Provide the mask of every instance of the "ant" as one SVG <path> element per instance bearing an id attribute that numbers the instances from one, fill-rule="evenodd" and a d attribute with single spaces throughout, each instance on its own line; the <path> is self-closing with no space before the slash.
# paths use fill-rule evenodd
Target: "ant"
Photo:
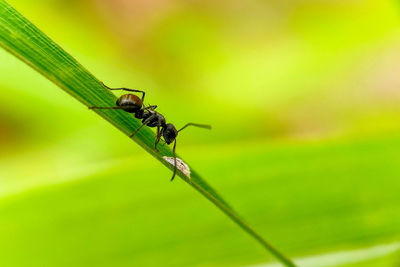
<path id="1" fill-rule="evenodd" d="M 121 90 L 125 91 L 142 93 L 142 98 L 130 93 L 122 95 L 117 99 L 115 107 L 89 107 L 89 109 L 121 109 L 130 113 L 134 113 L 134 117 L 142 120 L 142 124 L 135 132 L 130 135 L 131 139 L 143 126 L 153 127 L 157 127 L 157 133 L 155 143 L 155 151 L 158 152 L 157 146 L 160 141 L 161 137 L 163 137 L 166 144 L 168 145 L 174 142 L 173 148 L 174 166 L 174 170 L 171 182 L 174 178 L 177 170 L 176 147 L 176 138 L 179 132 L 190 126 L 194 126 L 207 129 L 211 129 L 210 125 L 192 123 L 188 123 L 178 130 L 176 129 L 174 125 L 170 123 L 166 123 L 165 117 L 163 115 L 156 111 L 157 105 L 150 105 L 145 107 L 143 103 L 145 95 L 145 92 L 140 90 L 125 88 L 110 88 L 103 83 L 103 86 L 110 90 Z"/>

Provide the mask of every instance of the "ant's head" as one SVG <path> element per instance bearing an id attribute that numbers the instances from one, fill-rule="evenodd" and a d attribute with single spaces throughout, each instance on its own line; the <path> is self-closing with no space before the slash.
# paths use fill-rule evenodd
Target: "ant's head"
<path id="1" fill-rule="evenodd" d="M 168 145 L 172 143 L 176 138 L 178 134 L 178 132 L 173 124 L 169 123 L 167 124 L 165 124 L 162 134 L 165 141 Z"/>

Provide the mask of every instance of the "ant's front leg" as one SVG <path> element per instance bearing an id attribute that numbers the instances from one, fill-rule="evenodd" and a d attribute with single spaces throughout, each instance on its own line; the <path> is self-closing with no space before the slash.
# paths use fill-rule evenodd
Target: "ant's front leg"
<path id="1" fill-rule="evenodd" d="M 102 85 L 106 88 L 110 90 L 121 90 L 133 92 L 137 92 L 142 93 L 142 97 L 141 99 L 143 103 L 145 96 L 145 92 L 141 90 L 134 89 L 124 88 L 111 88 L 107 86 L 102 82 Z"/>

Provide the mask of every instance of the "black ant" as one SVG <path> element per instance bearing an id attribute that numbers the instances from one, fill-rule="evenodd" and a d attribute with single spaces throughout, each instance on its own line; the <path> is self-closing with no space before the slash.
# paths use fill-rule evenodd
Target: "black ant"
<path id="1" fill-rule="evenodd" d="M 163 137 L 166 144 L 168 145 L 174 142 L 173 148 L 174 166 L 174 172 L 171 181 L 173 180 L 176 174 L 177 167 L 176 152 L 176 138 L 179 132 L 189 126 L 194 126 L 209 129 L 211 129 L 211 126 L 207 125 L 192 123 L 188 123 L 179 130 L 176 129 L 174 125 L 170 123 L 166 123 L 165 117 L 161 114 L 154 110 L 158 107 L 155 105 L 150 105 L 146 107 L 143 104 L 145 92 L 140 90 L 125 88 L 111 88 L 103 84 L 103 86 L 110 90 L 119 90 L 142 93 L 142 97 L 141 99 L 137 96 L 133 94 L 125 94 L 119 97 L 116 102 L 116 107 L 99 107 L 93 106 L 88 109 L 121 109 L 125 111 L 130 113 L 134 113 L 135 118 L 142 120 L 142 124 L 135 132 L 130 135 L 131 139 L 143 126 L 153 127 L 157 127 L 157 133 L 155 143 L 155 151 L 158 152 L 157 146 L 160 141 L 161 137 Z"/>

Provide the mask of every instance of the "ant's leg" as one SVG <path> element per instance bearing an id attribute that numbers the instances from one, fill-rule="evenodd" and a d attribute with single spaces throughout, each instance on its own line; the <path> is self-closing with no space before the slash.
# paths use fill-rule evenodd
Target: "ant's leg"
<path id="1" fill-rule="evenodd" d="M 132 134 L 130 135 L 131 139 L 141 128 L 149 123 L 152 119 L 156 117 L 156 114 L 154 114 L 152 115 L 144 121 L 140 127 L 136 129 L 136 131 Z"/>
<path id="2" fill-rule="evenodd" d="M 130 135 L 130 139 L 131 138 L 145 125 L 144 123 L 138 128 L 137 128 L 135 132 Z"/>
<path id="3" fill-rule="evenodd" d="M 163 135 L 163 128 L 161 128 L 160 137 L 160 141 L 162 141 L 161 147 L 162 145 L 163 147 L 166 143 L 166 141 L 161 139 L 161 138 Z"/>
<path id="4" fill-rule="evenodd" d="M 194 126 L 207 129 L 211 129 L 211 126 L 209 125 L 202 124 L 192 123 L 188 123 L 179 130 L 177 131 L 179 132 L 186 128 L 186 127 L 190 126 Z"/>
<path id="5" fill-rule="evenodd" d="M 128 106 L 122 106 L 108 107 L 104 107 L 92 106 L 88 108 L 90 109 L 122 109 L 137 108 L 137 106 L 132 106 L 126 105 Z"/>
<path id="6" fill-rule="evenodd" d="M 170 181 L 174 181 L 173 180 L 176 174 L 177 168 L 177 162 L 175 150 L 176 150 L 176 138 L 174 141 L 173 151 L 174 163 L 174 172 L 172 177 Z"/>
<path id="7" fill-rule="evenodd" d="M 102 82 L 102 85 L 108 89 L 111 90 L 121 90 L 133 92 L 137 92 L 142 93 L 142 99 L 141 99 L 143 103 L 145 96 L 145 92 L 141 90 L 134 89 L 124 88 L 111 88 L 107 86 Z"/>
<path id="8" fill-rule="evenodd" d="M 154 110 L 157 108 L 157 105 L 150 105 L 149 106 L 142 108 L 145 110 L 149 110 L 147 109 Z"/>
<path id="9" fill-rule="evenodd" d="M 160 126 L 161 125 L 157 125 L 157 134 L 155 142 L 155 151 L 158 152 L 157 146 L 159 142 L 161 137 Z"/>

